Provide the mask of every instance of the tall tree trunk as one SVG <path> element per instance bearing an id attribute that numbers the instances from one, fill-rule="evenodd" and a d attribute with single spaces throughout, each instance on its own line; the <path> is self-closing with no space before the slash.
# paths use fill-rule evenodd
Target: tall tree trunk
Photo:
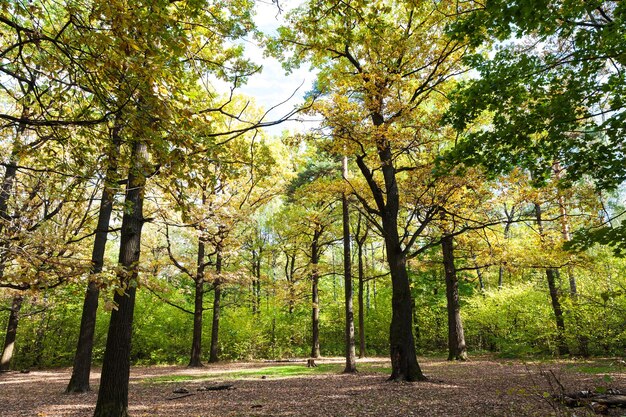
<path id="1" fill-rule="evenodd" d="M 569 223 L 565 197 L 561 195 L 558 199 L 560 214 L 562 236 L 564 241 L 568 243 L 571 239 L 570 227 Z M 566 268 L 569 283 L 570 291 L 570 295 L 575 298 L 577 294 L 577 289 L 576 278 L 572 267 L 569 264 Z"/>
<path id="2" fill-rule="evenodd" d="M 19 315 L 23 302 L 23 295 L 17 295 L 13 297 L 6 333 L 2 354 L 0 360 L 0 372 L 4 372 L 9 370 L 14 351 L 16 335 L 19 322 Z"/>
<path id="3" fill-rule="evenodd" d="M 191 349 L 190 360 L 188 367 L 202 367 L 201 356 L 202 328 L 203 318 L 203 310 L 204 288 L 205 284 L 204 279 L 204 271 L 206 265 L 204 261 L 205 253 L 205 243 L 201 235 L 198 239 L 198 247 L 196 267 L 196 275 L 194 279 L 195 283 L 194 305 L 192 345 Z"/>
<path id="4" fill-rule="evenodd" d="M 11 218 L 8 211 L 8 205 L 17 173 L 17 146 L 14 145 L 13 151 L 6 166 L 0 190 L 0 237 L 3 233 L 5 228 L 10 222 Z M 0 372 L 9 370 L 14 351 L 16 335 L 19 322 L 19 312 L 21 308 L 23 300 L 23 295 L 15 295 L 13 298 L 2 353 L 0 357 Z M 5 260 L 3 254 L 7 242 L 2 241 L 0 244 L 0 278 L 4 276 Z M 23 131 L 25 127 L 21 126 L 18 130 L 18 138 Z"/>
<path id="5" fill-rule="evenodd" d="M 38 325 L 35 336 L 35 340 L 33 344 L 33 348 L 34 356 L 32 363 L 32 368 L 40 368 L 42 367 L 44 352 L 44 345 L 46 337 L 47 336 L 50 322 L 49 312 L 46 300 L 44 298 L 44 303 L 43 310 L 41 314 L 41 318 Z"/>
<path id="6" fill-rule="evenodd" d="M 557 344 L 558 354 L 561 356 L 569 354 L 569 350 L 565 341 L 564 335 L 565 333 L 565 327 L 562 309 L 559 298 L 559 293 L 556 282 L 557 270 L 553 268 L 547 268 L 546 273 L 551 301 L 557 327 Z"/>
<path id="7" fill-rule="evenodd" d="M 390 270 L 392 277 L 392 318 L 390 328 L 390 353 L 392 365 L 392 373 L 389 380 L 403 380 L 410 381 L 425 380 L 418 363 L 415 351 L 415 345 L 412 328 L 413 314 L 413 307 L 411 298 L 409 281 L 406 269 L 406 256 L 391 245 L 387 245 L 387 252 Z"/>
<path id="8" fill-rule="evenodd" d="M 259 248 L 256 267 L 256 287 L 255 292 L 256 298 L 255 302 L 257 310 L 257 315 L 261 313 L 261 275 L 262 277 L 261 270 L 262 262 L 263 248 Z"/>
<path id="9" fill-rule="evenodd" d="M 72 376 L 65 392 L 70 393 L 83 393 L 90 390 L 89 380 L 93 351 L 93 344 L 95 329 L 99 295 L 99 288 L 95 281 L 90 279 L 86 291 L 84 299 L 78 341 L 73 364 Z M 115 192 L 114 184 L 118 173 L 118 156 L 120 152 L 121 143 L 120 132 L 122 127 L 117 118 L 111 133 L 112 145 L 109 152 L 108 165 L 104 181 L 94 242 L 92 252 L 90 274 L 95 275 L 101 273 L 103 268 L 106 245 Z"/>
<path id="10" fill-rule="evenodd" d="M 364 358 L 366 354 L 365 332 L 364 315 L 365 301 L 364 303 L 365 282 L 364 269 L 363 248 L 367 234 L 363 235 L 362 241 L 357 229 L 357 236 L 356 240 L 357 246 L 358 274 L 358 306 L 359 314 L 358 312 L 359 344 L 359 358 Z"/>
<path id="11" fill-rule="evenodd" d="M 219 361 L 218 349 L 219 337 L 219 325 L 221 309 L 221 283 L 222 261 L 222 251 L 218 244 L 216 258 L 216 274 L 217 276 L 214 285 L 214 296 L 213 309 L 212 326 L 210 348 L 209 362 L 214 363 Z"/>
<path id="12" fill-rule="evenodd" d="M 250 302 L 253 316 L 257 314 L 256 291 L 256 260 L 257 254 L 256 249 L 252 249 L 251 271 L 252 277 L 250 288 L 251 292 L 251 298 Z"/>
<path id="13" fill-rule="evenodd" d="M 570 294 L 572 301 L 572 309 L 575 310 L 573 314 L 574 322 L 576 329 L 577 339 L 579 347 L 579 353 L 583 356 L 589 356 L 589 341 L 587 336 L 578 332 L 580 325 L 580 318 L 578 314 L 579 304 L 576 278 L 573 267 L 570 265 L 566 265 L 566 270 L 569 282 Z M 560 195 L 558 201 L 560 214 L 561 228 L 562 235 L 564 242 L 569 242 L 571 239 L 570 227 L 565 196 Z M 554 171 L 559 180 L 562 176 L 560 169 Z"/>
<path id="14" fill-rule="evenodd" d="M 10 198 L 17 173 L 17 163 L 18 163 L 16 151 L 15 149 L 6 165 L 1 187 L 0 190 L 0 233 L 3 232 L 5 227 L 11 219 L 11 218 L 8 212 L 8 203 Z"/>
<path id="15" fill-rule="evenodd" d="M 510 229 L 513 222 L 513 218 L 515 211 L 515 207 L 512 208 L 510 213 L 505 203 L 504 208 L 506 218 L 507 218 L 504 230 L 504 239 L 506 240 L 510 238 Z M 499 269 L 498 282 L 498 289 L 503 289 L 503 283 L 504 267 L 500 265 Z"/>
<path id="16" fill-rule="evenodd" d="M 385 247 L 392 283 L 392 317 L 390 327 L 390 353 L 392 368 L 390 380 L 407 381 L 426 380 L 417 361 L 413 331 L 413 306 L 406 264 L 406 255 L 401 246 L 398 230 L 399 198 L 399 193 L 391 147 L 387 139 L 381 138 L 379 144 L 378 155 L 380 160 L 385 190 L 381 190 L 375 181 L 373 174 L 365 164 L 363 156 L 357 157 L 357 163 L 368 184 L 377 205 L 382 224 Z M 372 116 L 377 127 L 383 124 L 383 115 L 376 114 Z"/>
<path id="17" fill-rule="evenodd" d="M 252 251 L 252 273 L 253 277 L 252 284 L 252 312 L 254 316 L 260 314 L 261 298 L 261 266 L 262 248 L 258 249 L 258 253 L 256 249 Z"/>
<path id="18" fill-rule="evenodd" d="M 355 335 L 354 328 L 353 297 L 351 262 L 351 250 L 350 227 L 349 208 L 347 195 L 345 191 L 342 194 L 342 209 L 343 231 L 344 277 L 345 307 L 345 349 L 346 365 L 343 373 L 356 373 Z M 342 160 L 342 176 L 346 182 L 348 178 L 348 162 L 345 155 Z"/>
<path id="19" fill-rule="evenodd" d="M 128 391 L 130 367 L 130 356 L 133 316 L 134 311 L 140 255 L 141 234 L 144 221 L 143 214 L 143 205 L 146 179 L 144 171 L 147 164 L 147 147 L 144 141 L 135 141 L 131 156 L 131 164 L 126 191 L 125 204 L 126 209 L 123 214 L 120 245 L 119 263 L 123 269 L 117 276 L 121 290 L 116 292 L 114 298 L 117 308 L 112 311 L 109 327 L 98 396 L 94 417 L 128 417 Z"/>
<path id="20" fill-rule="evenodd" d="M 480 268 L 477 262 L 476 257 L 475 255 L 472 256 L 474 264 L 476 268 L 476 272 L 479 283 L 479 289 L 481 293 L 485 293 L 485 288 L 483 276 Z"/>
<path id="21" fill-rule="evenodd" d="M 318 265 L 319 261 L 319 252 L 318 241 L 321 233 L 317 227 L 316 228 L 311 245 L 311 265 L 312 269 L 311 280 L 312 289 L 311 287 L 312 305 L 311 315 L 312 319 L 312 335 L 311 358 L 320 358 L 319 322 L 319 293 L 318 289 L 319 281 Z"/>
<path id="22" fill-rule="evenodd" d="M 557 328 L 557 345 L 558 353 L 560 356 L 569 354 L 569 350 L 565 341 L 565 326 L 562 307 L 559 298 L 559 291 L 557 287 L 556 276 L 557 274 L 555 269 L 550 267 L 546 269 L 546 275 L 548 283 L 550 297 Z M 534 203 L 535 208 L 536 220 L 540 235 L 543 240 L 544 232 L 541 207 L 538 203 Z"/>
<path id="23" fill-rule="evenodd" d="M 294 286 L 295 284 L 294 280 L 295 268 L 295 254 L 290 254 L 285 251 L 286 261 L 284 269 L 285 276 L 288 286 L 288 312 L 290 316 L 293 314 L 295 305 L 295 290 Z"/>
<path id="24" fill-rule="evenodd" d="M 454 260 L 454 244 L 452 235 L 447 235 L 443 237 L 441 245 L 442 249 L 446 286 L 447 307 L 448 319 L 448 345 L 449 351 L 448 360 L 467 360 L 467 353 L 464 335 L 464 331 L 460 314 L 460 308 L 458 288 L 458 282 Z"/>
<path id="25" fill-rule="evenodd" d="M 562 237 L 565 242 L 569 242 L 571 239 L 570 227 L 565 196 L 560 193 L 559 192 L 558 201 L 560 216 Z M 575 275 L 571 266 L 567 266 L 567 272 L 570 289 L 570 295 L 575 297 L 577 293 L 577 288 Z M 555 162 L 553 169 L 557 180 L 561 180 L 563 176 L 563 170 L 558 162 Z"/>

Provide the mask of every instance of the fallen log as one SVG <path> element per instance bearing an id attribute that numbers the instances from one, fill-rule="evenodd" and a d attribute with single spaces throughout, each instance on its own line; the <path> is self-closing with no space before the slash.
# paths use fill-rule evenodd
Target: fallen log
<path id="1" fill-rule="evenodd" d="M 587 391 L 580 391 L 575 393 L 563 394 L 554 396 L 558 401 L 567 406 L 572 408 L 577 407 L 591 406 L 595 404 L 605 407 L 613 407 L 626 408 L 626 395 L 624 395 L 618 390 L 614 389 L 610 389 L 605 392 Z"/>
<path id="2" fill-rule="evenodd" d="M 600 404 L 605 405 L 609 407 L 617 407 L 626 408 L 626 395 L 604 395 L 593 398 L 594 401 Z"/>

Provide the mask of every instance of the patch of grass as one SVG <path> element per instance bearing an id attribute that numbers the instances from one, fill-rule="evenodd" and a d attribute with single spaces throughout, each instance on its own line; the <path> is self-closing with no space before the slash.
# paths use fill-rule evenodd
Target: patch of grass
<path id="1" fill-rule="evenodd" d="M 251 378 L 265 376 L 270 377 L 292 377 L 305 375 L 318 374 L 332 373 L 341 371 L 340 367 L 335 364 L 319 364 L 317 367 L 309 368 L 304 365 L 289 365 L 275 366 L 239 371 L 227 374 L 230 377 L 237 379 Z"/>
<path id="2" fill-rule="evenodd" d="M 140 383 L 174 383 L 190 381 L 195 380 L 200 380 L 207 379 L 207 376 L 187 375 L 162 375 L 164 376 L 153 377 L 142 379 Z"/>
<path id="3" fill-rule="evenodd" d="M 257 379 L 264 376 L 268 378 L 285 378 L 312 375 L 321 374 L 337 374 L 343 371 L 344 365 L 340 363 L 325 363 L 313 368 L 306 367 L 305 365 L 282 365 L 240 370 L 230 372 L 210 373 L 199 375 L 164 375 L 143 379 L 140 383 L 178 383 L 190 381 L 234 380 L 249 379 Z M 361 363 L 356 367 L 360 372 L 390 374 L 392 368 L 386 365 L 372 363 Z"/>
<path id="4" fill-rule="evenodd" d="M 624 371 L 624 367 L 619 364 L 615 362 L 601 361 L 595 361 L 590 363 L 570 364 L 566 365 L 566 369 L 576 372 L 579 372 L 589 374 L 602 374 L 622 372 Z"/>
<path id="5" fill-rule="evenodd" d="M 342 370 L 339 364 L 321 364 L 314 368 L 309 368 L 304 365 L 283 365 L 258 368 L 228 372 L 214 373 L 209 373 L 202 375 L 164 375 L 145 379 L 140 382 L 145 383 L 171 383 L 189 381 L 212 380 L 222 380 L 227 379 L 231 380 L 244 379 L 255 379 L 264 376 L 270 378 L 280 378 L 293 377 L 316 374 L 338 373 Z"/>
<path id="6" fill-rule="evenodd" d="M 374 373 L 391 374 L 392 370 L 391 366 L 385 364 L 369 363 L 366 362 L 364 363 L 357 364 L 357 369 L 359 372 L 370 373 Z"/>

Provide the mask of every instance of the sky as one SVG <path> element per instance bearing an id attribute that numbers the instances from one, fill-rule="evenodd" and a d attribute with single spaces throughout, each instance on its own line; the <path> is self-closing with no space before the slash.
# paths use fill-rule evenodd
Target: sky
<path id="1" fill-rule="evenodd" d="M 240 89 L 239 93 L 255 98 L 256 104 L 266 109 L 273 107 L 286 100 L 293 94 L 293 98 L 270 113 L 267 120 L 275 120 L 286 114 L 302 101 L 306 92 L 311 90 L 315 76 L 308 66 L 295 70 L 287 76 L 279 61 L 273 58 L 263 56 L 263 50 L 250 38 L 246 44 L 246 55 L 251 58 L 254 62 L 263 66 L 262 72 L 249 78 L 248 83 Z M 269 0 L 257 0 L 255 21 L 259 29 L 267 34 L 274 34 L 279 26 L 284 23 L 283 19 L 286 12 L 302 2 L 298 0 L 281 0 L 282 13 L 280 13 L 276 5 Z M 285 130 L 300 132 L 316 124 L 312 122 L 299 122 L 293 121 L 264 129 L 268 135 L 278 135 Z"/>

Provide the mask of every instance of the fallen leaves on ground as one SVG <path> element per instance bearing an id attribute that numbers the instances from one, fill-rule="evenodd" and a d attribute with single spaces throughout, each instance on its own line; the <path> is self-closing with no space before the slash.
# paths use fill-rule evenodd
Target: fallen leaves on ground
<path id="1" fill-rule="evenodd" d="M 626 389 L 626 372 L 616 372 L 609 375 L 577 372 L 572 360 L 525 363 L 519 361 L 479 358 L 466 362 L 449 362 L 437 359 L 423 359 L 421 365 L 430 381 L 411 383 L 386 382 L 386 374 L 375 371 L 376 367 L 390 366 L 388 360 L 379 358 L 357 361 L 366 371 L 353 375 L 332 373 L 285 377 L 252 373 L 246 377 L 235 376 L 229 380 L 228 375 L 254 369 L 260 370 L 271 365 L 263 362 L 217 364 L 193 369 L 177 366 L 135 367 L 131 370 L 129 401 L 131 417 L 189 417 L 318 416 L 377 416 L 438 416 L 455 417 L 476 416 L 485 417 L 508 416 L 594 416 L 592 409 L 568 409 L 553 403 L 551 396 L 557 388 L 545 375 L 548 370 L 567 389 L 572 391 L 602 387 Z M 0 415 L 4 417 L 32 416 L 91 417 L 97 398 L 98 369 L 92 375 L 92 391 L 85 394 L 63 394 L 71 373 L 70 369 L 34 371 L 26 374 L 15 372 L 0 374 Z M 230 384 L 232 389 L 216 390 L 202 389 L 212 384 Z M 173 392 L 182 388 L 193 394 L 172 400 Z M 626 416 L 626 410 L 612 409 L 608 415 Z M 340 363 L 340 359 L 321 359 L 317 363 Z M 284 364 L 274 363 L 270 366 L 294 366 L 301 362 L 290 362 Z M 300 364 L 306 368 L 306 358 Z"/>

